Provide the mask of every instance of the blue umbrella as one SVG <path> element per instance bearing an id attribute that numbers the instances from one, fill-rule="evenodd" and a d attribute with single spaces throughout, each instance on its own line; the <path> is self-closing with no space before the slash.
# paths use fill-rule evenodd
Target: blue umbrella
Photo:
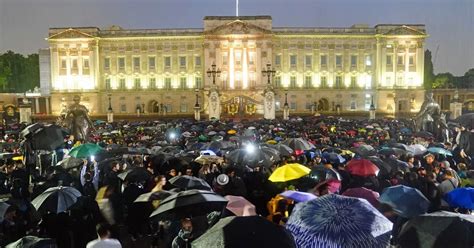
<path id="1" fill-rule="evenodd" d="M 458 188 L 451 191 L 444 196 L 444 198 L 449 205 L 454 208 L 461 208 L 474 210 L 474 188 Z"/>
<path id="2" fill-rule="evenodd" d="M 406 218 L 410 218 L 426 213 L 430 204 L 429 200 L 417 189 L 401 185 L 385 188 L 379 199 L 380 202 L 385 203 L 391 205 L 394 209 L 401 216 Z"/>
<path id="3" fill-rule="evenodd" d="M 311 193 L 297 191 L 289 190 L 279 194 L 282 196 L 288 199 L 292 200 L 296 202 L 304 202 L 318 198 L 315 195 Z"/>
<path id="4" fill-rule="evenodd" d="M 298 204 L 296 206 L 286 225 L 286 227 L 294 236 L 297 247 L 329 247 L 333 248 L 346 247 L 388 247 L 393 224 L 385 217 L 366 200 L 357 198 L 341 196 L 334 194 L 330 194 L 313 200 Z"/>
<path id="5" fill-rule="evenodd" d="M 336 153 L 333 153 L 323 152 L 322 157 L 325 159 L 329 162 L 333 164 L 341 164 L 345 162 L 347 160 L 340 155 Z"/>
<path id="6" fill-rule="evenodd" d="M 449 151 L 443 148 L 437 147 L 431 147 L 427 149 L 427 152 L 437 154 L 448 156 L 453 156 L 453 154 Z"/>

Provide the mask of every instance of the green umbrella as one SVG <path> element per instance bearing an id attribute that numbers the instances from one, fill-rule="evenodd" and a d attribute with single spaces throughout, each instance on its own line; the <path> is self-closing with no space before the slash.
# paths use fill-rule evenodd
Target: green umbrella
<path id="1" fill-rule="evenodd" d="M 86 143 L 72 149 L 69 153 L 70 156 L 77 158 L 87 158 L 95 155 L 104 150 L 103 149 L 103 148 L 96 144 L 90 143 Z"/>

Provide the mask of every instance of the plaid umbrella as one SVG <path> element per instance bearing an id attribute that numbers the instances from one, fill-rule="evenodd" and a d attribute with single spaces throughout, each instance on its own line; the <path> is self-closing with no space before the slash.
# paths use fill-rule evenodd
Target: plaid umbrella
<path id="1" fill-rule="evenodd" d="M 454 247 L 474 247 L 474 216 L 463 214 L 449 212 L 443 211 L 421 215 L 410 220 L 403 226 L 398 236 L 398 242 L 401 247 L 437 248 Z"/>
<path id="2" fill-rule="evenodd" d="M 259 216 L 250 216 L 236 217 L 227 217 L 220 220 L 200 237 L 192 242 L 192 247 L 205 248 L 240 248 L 244 247 L 253 248 L 261 247 L 284 248 L 289 248 L 296 247 L 292 238 L 281 226 L 276 225 L 269 221 Z"/>
<path id="3" fill-rule="evenodd" d="M 368 202 L 362 199 L 342 196 L 334 194 L 330 194 L 297 205 L 286 224 L 286 228 L 292 233 L 295 239 L 297 247 L 388 247 L 393 224 Z"/>

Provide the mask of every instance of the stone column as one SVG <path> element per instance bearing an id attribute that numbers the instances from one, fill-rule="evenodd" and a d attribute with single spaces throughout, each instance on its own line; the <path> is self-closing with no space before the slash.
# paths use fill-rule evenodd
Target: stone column
<path id="1" fill-rule="evenodd" d="M 49 98 L 51 97 L 47 97 L 45 98 L 46 110 L 46 114 L 49 115 L 50 113 L 50 103 Z"/>
<path id="2" fill-rule="evenodd" d="M 194 117 L 196 121 L 200 121 L 200 105 L 199 107 L 198 105 L 194 107 Z"/>
<path id="3" fill-rule="evenodd" d="M 289 112 L 290 108 L 289 108 L 288 104 L 285 104 L 283 110 L 283 119 L 285 120 L 289 120 Z"/>
<path id="4" fill-rule="evenodd" d="M 35 114 L 36 114 L 40 113 L 39 98 L 37 97 L 35 97 Z"/>

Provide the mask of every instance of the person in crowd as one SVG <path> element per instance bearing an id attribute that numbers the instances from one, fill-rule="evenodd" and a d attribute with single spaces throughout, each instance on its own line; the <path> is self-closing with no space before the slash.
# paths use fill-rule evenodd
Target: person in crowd
<path id="1" fill-rule="evenodd" d="M 191 243 L 194 239 L 193 226 L 193 224 L 190 218 L 185 218 L 181 220 L 181 228 L 178 234 L 174 239 L 172 243 L 172 248 L 189 248 L 191 247 Z"/>
<path id="2" fill-rule="evenodd" d="M 111 238 L 111 236 L 112 230 L 110 225 L 105 223 L 100 223 L 102 224 L 98 224 L 96 229 L 97 231 L 98 239 L 91 241 L 87 244 L 86 248 L 121 248 L 122 246 L 120 242 L 116 239 Z"/>

